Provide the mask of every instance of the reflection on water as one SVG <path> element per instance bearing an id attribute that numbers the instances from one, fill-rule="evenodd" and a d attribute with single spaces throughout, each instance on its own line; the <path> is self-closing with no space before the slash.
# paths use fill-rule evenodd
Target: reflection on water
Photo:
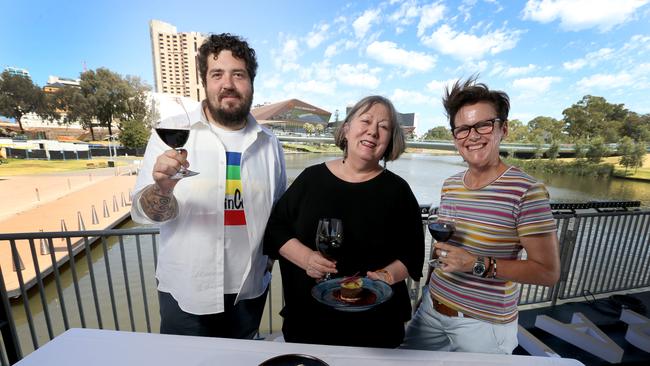
<path id="1" fill-rule="evenodd" d="M 563 202 L 584 202 L 592 200 L 636 200 L 641 201 L 643 207 L 650 207 L 650 183 L 638 181 L 614 178 L 609 179 L 566 175 L 537 174 L 533 175 L 545 183 L 549 190 L 552 201 Z M 467 169 L 459 155 L 437 156 L 422 154 L 404 154 L 399 160 L 388 163 L 387 168 L 407 180 L 419 202 L 436 205 L 439 203 L 439 195 L 443 180 L 456 173 Z M 286 154 L 287 174 L 292 181 L 305 167 L 340 157 L 340 154 Z"/>

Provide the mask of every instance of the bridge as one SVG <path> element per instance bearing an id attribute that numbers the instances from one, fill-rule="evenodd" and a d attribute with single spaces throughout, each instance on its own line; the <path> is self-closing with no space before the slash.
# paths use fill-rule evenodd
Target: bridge
<path id="1" fill-rule="evenodd" d="M 443 140 L 431 140 L 427 141 L 407 140 L 407 148 L 413 148 L 437 150 L 456 151 L 453 141 Z M 534 144 L 512 143 L 501 143 L 500 148 L 501 153 L 521 157 L 528 157 L 533 156 L 537 148 Z M 277 135 L 281 142 L 334 144 L 334 138 L 327 136 L 284 135 Z M 575 155 L 575 148 L 573 144 L 564 144 L 560 146 L 559 153 L 561 157 L 571 157 Z M 611 144 L 607 146 L 612 150 L 616 150 L 617 144 Z M 547 149 L 551 146 L 548 144 L 543 144 L 542 151 Z"/>

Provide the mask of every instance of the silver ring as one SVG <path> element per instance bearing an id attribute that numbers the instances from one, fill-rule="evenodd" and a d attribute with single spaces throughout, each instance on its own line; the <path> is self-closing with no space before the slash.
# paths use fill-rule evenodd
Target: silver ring
<path id="1" fill-rule="evenodd" d="M 441 257 L 446 258 L 448 255 L 448 251 L 444 250 L 441 250 Z"/>

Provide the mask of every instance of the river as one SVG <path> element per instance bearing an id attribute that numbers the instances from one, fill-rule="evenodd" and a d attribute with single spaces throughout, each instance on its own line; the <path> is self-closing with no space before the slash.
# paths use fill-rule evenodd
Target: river
<path id="1" fill-rule="evenodd" d="M 110 267 L 118 308 L 123 310 L 116 314 L 121 329 L 131 329 L 128 307 L 134 308 L 133 316 L 136 330 L 145 332 L 144 298 L 152 309 L 150 314 L 152 331 L 158 331 L 157 297 L 155 291 L 152 244 L 150 238 L 141 238 L 143 265 L 143 276 L 148 295 L 143 298 L 137 256 L 137 247 L 134 238 L 126 238 L 123 246 L 114 239 L 108 240 L 106 249 L 110 263 Z M 638 200 L 646 207 L 650 207 L 650 183 L 618 179 L 596 179 L 589 177 L 540 175 L 536 177 L 547 184 L 552 202 L 576 202 L 594 200 Z M 465 169 L 461 158 L 457 155 L 438 156 L 426 154 L 405 154 L 398 161 L 388 163 L 387 168 L 407 180 L 420 203 L 438 205 L 439 195 L 443 179 Z M 110 329 L 115 329 L 109 294 L 106 262 L 101 245 L 96 245 L 92 251 L 91 260 L 94 269 L 100 300 L 98 305 L 101 310 L 103 327 Z M 98 327 L 92 296 L 88 262 L 84 254 L 75 258 L 82 301 L 87 327 Z M 339 157 L 340 154 L 306 154 L 286 154 L 287 176 L 291 182 L 305 167 Z M 69 315 L 69 327 L 80 327 L 81 323 L 69 266 L 64 266 L 61 271 L 62 289 Z M 40 296 L 34 287 L 29 293 L 29 301 L 39 346 L 49 340 Z M 64 330 L 60 301 L 57 295 L 56 284 L 51 278 L 45 281 L 46 302 L 51 312 L 51 322 L 55 328 L 54 335 Z M 12 301 L 12 307 L 24 354 L 29 353 L 33 349 L 22 301 Z M 272 286 L 274 292 L 272 313 L 276 315 L 281 306 L 280 277 L 275 274 Z M 279 317 L 275 315 L 270 318 L 265 312 L 261 329 L 264 333 L 270 329 L 279 332 Z M 124 268 L 127 267 L 129 290 L 134 299 L 132 305 L 126 302 Z M 135 226 L 129 222 L 122 227 Z M 124 265 L 121 258 L 126 258 Z"/>

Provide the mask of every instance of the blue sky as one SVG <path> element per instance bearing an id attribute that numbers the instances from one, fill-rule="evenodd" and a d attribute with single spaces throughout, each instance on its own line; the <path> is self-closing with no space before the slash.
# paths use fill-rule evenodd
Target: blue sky
<path id="1" fill-rule="evenodd" d="M 511 119 L 518 118 L 525 122 L 539 115 L 562 118 L 562 111 L 588 94 L 602 96 L 612 103 L 624 103 L 629 110 L 650 114 L 650 0 L 540 0 L 518 1 L 481 0 L 451 1 L 283 1 L 150 1 L 90 1 L 0 0 L 3 17 L 0 27 L 0 67 L 13 66 L 27 69 L 38 86 L 44 85 L 49 75 L 77 78 L 85 65 L 89 69 L 105 67 L 124 75 L 136 75 L 152 86 L 153 80 L 149 20 L 156 19 L 175 25 L 180 32 L 233 33 L 244 36 L 256 50 L 260 66 L 255 84 L 255 104 L 297 98 L 332 112 L 338 109 L 343 118 L 345 107 L 370 94 L 380 94 L 391 98 L 400 112 L 416 112 L 418 127 L 415 133 L 422 134 L 432 127 L 447 124 L 440 101 L 444 85 L 477 72 L 490 87 L 506 91 L 512 98 Z"/>

